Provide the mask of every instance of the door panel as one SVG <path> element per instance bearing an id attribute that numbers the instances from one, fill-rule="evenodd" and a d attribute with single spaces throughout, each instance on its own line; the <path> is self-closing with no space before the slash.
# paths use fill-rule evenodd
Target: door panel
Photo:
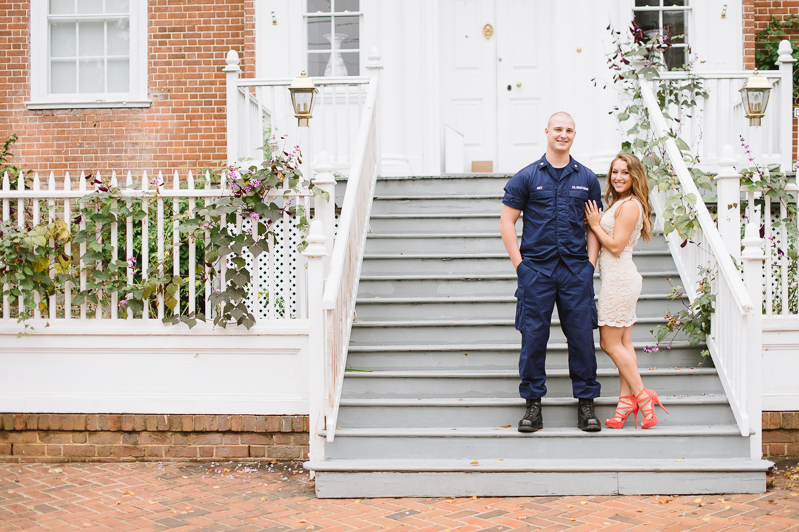
<path id="1" fill-rule="evenodd" d="M 546 118 L 555 111 L 546 107 L 551 104 L 554 73 L 551 60 L 552 50 L 547 44 L 553 34 L 552 7 L 549 3 L 529 0 L 497 0 L 497 109 L 498 171 L 514 173 L 540 157 L 546 149 L 544 131 Z"/>
<path id="2" fill-rule="evenodd" d="M 497 167 L 496 120 L 496 38 L 486 39 L 481 32 L 486 23 L 495 25 L 495 0 L 442 0 L 441 7 L 442 20 L 441 45 L 441 81 L 443 124 L 451 126 L 464 135 L 464 165 L 467 172 L 471 170 L 471 160 L 492 160 Z"/>

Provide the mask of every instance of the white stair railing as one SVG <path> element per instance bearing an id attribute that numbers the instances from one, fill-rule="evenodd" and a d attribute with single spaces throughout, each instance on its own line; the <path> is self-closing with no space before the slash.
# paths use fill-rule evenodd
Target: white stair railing
<path id="1" fill-rule="evenodd" d="M 309 416 L 310 460 L 324 459 L 324 439 L 318 434 L 326 429 L 326 441 L 333 441 L 335 433 L 358 286 L 376 181 L 380 168 L 377 104 L 379 75 L 382 67 L 379 63 L 380 55 L 374 48 L 369 55 L 369 81 L 344 199 L 323 289 L 319 278 L 323 273 L 327 249 L 324 244 L 329 240 L 329 228 L 323 226 L 333 224 L 331 209 L 324 210 L 327 220 L 315 219 L 311 227 L 308 249 L 304 252 L 309 264 L 309 294 L 310 406 Z M 324 170 L 329 171 L 325 156 L 321 157 Z"/>
<path id="2" fill-rule="evenodd" d="M 665 143 L 665 152 L 685 194 L 693 194 L 698 198 L 694 207 L 700 228 L 690 244 L 684 245 L 675 231 L 668 234 L 667 241 L 689 299 L 693 301 L 696 297 L 700 281 L 699 267 L 711 268 L 717 271 L 713 286 L 716 297 L 715 312 L 711 319 L 711 331 L 707 339 L 707 344 L 742 436 L 750 436 L 750 454 L 753 459 L 761 458 L 761 366 L 762 348 L 761 311 L 762 241 L 759 237 L 759 212 L 750 209 L 744 251 L 744 281 L 736 267 L 712 217 L 706 207 L 674 139 L 670 137 Z M 668 136 L 669 129 L 650 83 L 639 79 L 642 96 L 655 132 L 660 137 Z M 652 200 L 658 226 L 662 231 L 666 194 L 653 191 Z"/>

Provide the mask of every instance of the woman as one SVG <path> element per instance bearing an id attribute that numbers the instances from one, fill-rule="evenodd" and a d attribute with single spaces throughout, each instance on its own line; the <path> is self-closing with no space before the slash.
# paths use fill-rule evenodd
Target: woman
<path id="1" fill-rule="evenodd" d="M 651 206 L 648 199 L 649 191 L 646 175 L 641 162 L 636 156 L 628 153 L 621 153 L 611 162 L 605 199 L 610 208 L 603 214 L 593 201 L 586 202 L 586 221 L 602 246 L 598 259 L 601 285 L 597 308 L 600 332 L 600 346 L 618 367 L 620 378 L 620 396 L 614 417 L 605 422 L 609 428 L 621 428 L 630 414 L 634 414 L 634 426 L 637 425 L 637 414 L 640 409 L 644 415 L 641 428 L 650 428 L 658 424 L 654 409 L 655 402 L 665 410 L 659 400 L 657 393 L 644 387 L 638 368 L 636 355 L 631 339 L 632 326 L 636 319 L 635 307 L 642 288 L 642 279 L 632 259 L 632 250 L 641 236 L 647 243 L 651 236 Z"/>

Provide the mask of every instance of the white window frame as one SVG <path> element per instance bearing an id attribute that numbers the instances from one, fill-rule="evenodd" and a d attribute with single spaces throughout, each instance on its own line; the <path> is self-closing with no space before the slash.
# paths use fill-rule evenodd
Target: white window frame
<path id="1" fill-rule="evenodd" d="M 305 51 L 305 70 L 310 73 L 310 64 L 309 59 L 312 54 L 322 54 L 328 52 L 325 50 L 310 50 L 308 47 L 308 26 L 310 19 L 316 18 L 331 17 L 331 32 L 334 32 L 336 18 L 354 17 L 358 17 L 359 39 L 359 45 L 357 52 L 359 59 L 359 72 L 355 74 L 350 74 L 346 77 L 362 77 L 364 72 L 364 63 L 366 56 L 363 45 L 364 39 L 364 27 L 363 4 L 365 0 L 360 0 L 358 11 L 345 12 L 341 11 L 320 12 L 309 13 L 307 10 L 307 0 L 302 0 L 304 17 L 303 18 L 303 47 Z M 349 49 L 340 51 L 347 54 L 356 54 L 355 50 Z"/>
<path id="2" fill-rule="evenodd" d="M 31 110 L 48 109 L 122 108 L 144 108 L 152 106 L 152 101 L 148 97 L 148 72 L 147 49 L 148 41 L 147 14 L 147 1 L 131 0 L 130 25 L 130 91 L 126 93 L 88 94 L 48 94 L 49 29 L 47 0 L 31 0 L 30 5 L 31 52 L 30 57 L 30 101 L 26 103 L 26 107 Z"/>
<path id="3" fill-rule="evenodd" d="M 663 15 L 664 11 L 684 11 L 684 17 L 685 33 L 682 43 L 676 43 L 672 44 L 672 48 L 683 48 L 685 63 L 688 63 L 691 46 L 690 40 L 694 31 L 693 16 L 693 9 L 691 4 L 691 0 L 686 0 L 686 6 L 673 6 L 665 5 L 668 0 L 660 0 L 660 6 L 635 6 L 633 1 L 632 11 L 634 15 L 639 12 L 658 12 L 659 29 L 663 30 Z"/>

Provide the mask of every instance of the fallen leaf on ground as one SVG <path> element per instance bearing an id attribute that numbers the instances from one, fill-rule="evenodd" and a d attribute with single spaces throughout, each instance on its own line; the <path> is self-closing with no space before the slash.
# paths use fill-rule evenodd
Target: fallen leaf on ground
<path id="1" fill-rule="evenodd" d="M 470 465 L 474 466 L 478 466 L 479 464 L 479 462 L 477 461 L 474 461 L 470 462 Z"/>
<path id="2" fill-rule="evenodd" d="M 500 427 L 505 428 L 509 428 L 512 426 L 510 425 L 503 425 Z"/>
<path id="3" fill-rule="evenodd" d="M 731 506 L 729 505 L 725 505 L 724 508 L 726 510 L 731 509 Z"/>
<path id="4" fill-rule="evenodd" d="M 63 469 L 61 468 L 54 468 L 47 471 L 50 473 L 59 473 L 63 472 Z"/>

